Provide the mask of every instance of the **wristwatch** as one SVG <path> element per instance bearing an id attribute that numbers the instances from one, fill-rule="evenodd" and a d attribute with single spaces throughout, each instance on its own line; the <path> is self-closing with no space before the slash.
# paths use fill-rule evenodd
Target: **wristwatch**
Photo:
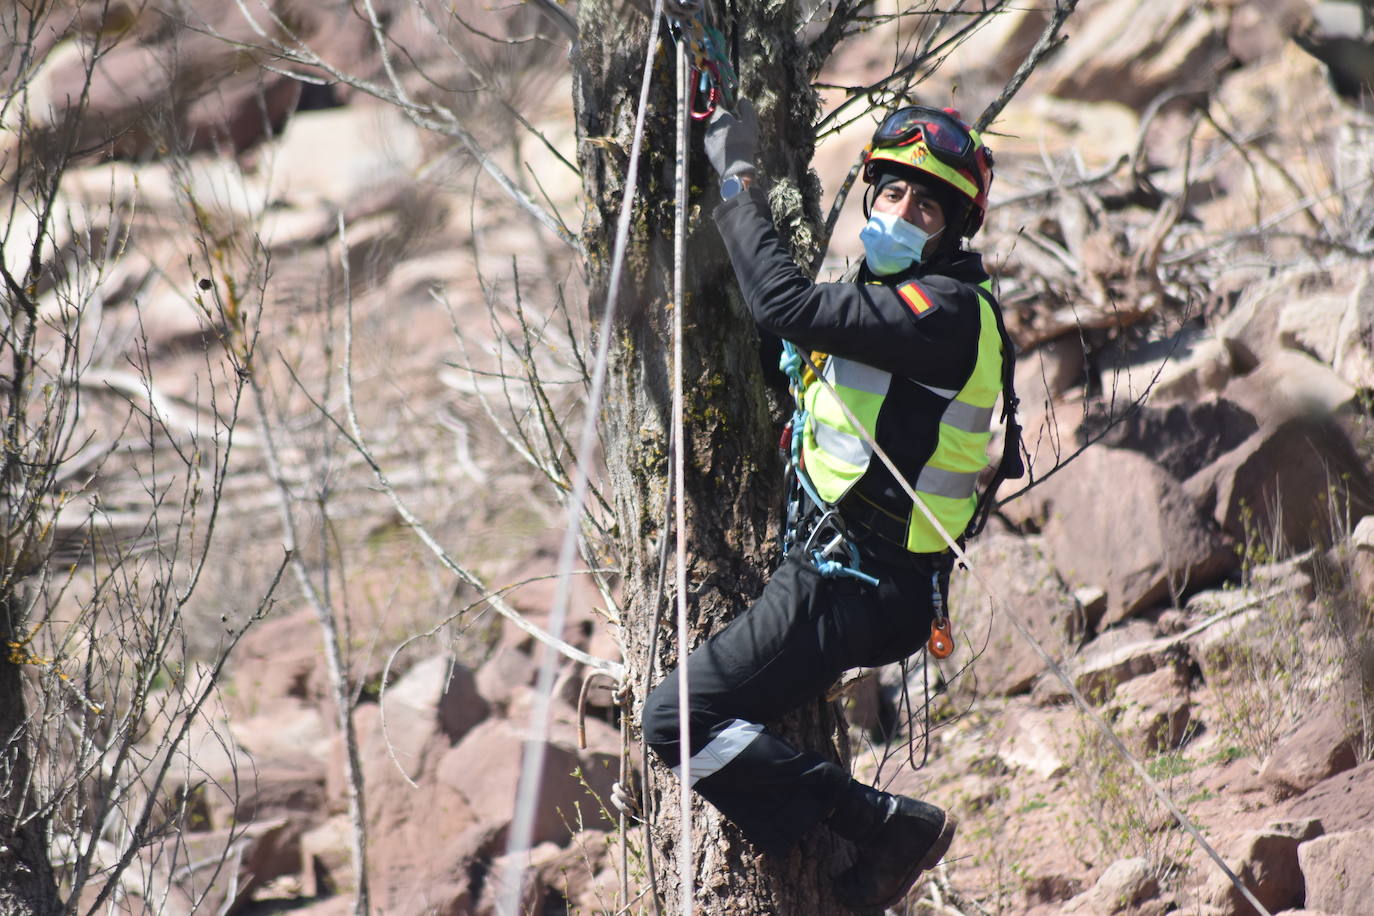
<path id="1" fill-rule="evenodd" d="M 720 193 L 723 200 L 728 201 L 734 198 L 743 190 L 745 186 L 740 175 L 736 174 L 728 177 L 721 184 L 720 189 Z"/>

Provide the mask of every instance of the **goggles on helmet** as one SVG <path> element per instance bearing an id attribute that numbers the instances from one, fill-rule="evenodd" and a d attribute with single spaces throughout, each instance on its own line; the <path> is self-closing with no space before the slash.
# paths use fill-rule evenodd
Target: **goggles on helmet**
<path id="1" fill-rule="evenodd" d="M 872 148 L 906 145 L 918 138 L 923 138 L 931 153 L 948 165 L 977 173 L 978 164 L 975 158 L 976 144 L 967 127 L 956 118 L 944 111 L 924 106 L 908 106 L 894 112 L 887 117 L 873 134 Z"/>

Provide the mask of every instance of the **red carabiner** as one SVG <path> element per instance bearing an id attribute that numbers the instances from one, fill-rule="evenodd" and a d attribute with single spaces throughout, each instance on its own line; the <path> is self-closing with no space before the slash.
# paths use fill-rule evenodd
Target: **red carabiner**
<path id="1" fill-rule="evenodd" d="M 700 121 L 710 118 L 717 108 L 720 96 L 715 81 L 707 69 L 699 69 L 695 72 L 699 74 L 698 78 L 692 81 L 692 89 L 689 107 L 692 119 Z M 703 89 L 705 91 L 706 107 L 698 109 L 698 100 Z"/>

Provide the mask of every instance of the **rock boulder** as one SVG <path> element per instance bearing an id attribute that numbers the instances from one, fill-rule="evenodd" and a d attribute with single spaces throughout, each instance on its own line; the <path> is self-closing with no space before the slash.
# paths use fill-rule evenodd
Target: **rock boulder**
<path id="1" fill-rule="evenodd" d="M 352 827 L 347 814 L 339 814 L 307 832 L 301 838 L 301 886 L 303 897 L 318 897 L 349 892 L 356 884 L 352 871 Z"/>
<path id="2" fill-rule="evenodd" d="M 1178 0 L 1147 5 L 1100 3 L 1082 9 L 1073 41 L 1032 80 L 1040 92 L 1055 96 L 1088 100 L 1116 100 L 1141 109 L 1166 88 L 1194 82 L 1199 89 L 1213 80 L 1227 53 L 1224 41 L 1224 22 L 1216 9 Z"/>
<path id="3" fill-rule="evenodd" d="M 304 828 L 300 820 L 280 818 L 275 820 L 209 832 L 184 834 L 186 863 L 195 866 L 179 870 L 179 885 L 188 897 L 199 900 L 200 911 L 230 914 L 249 900 L 254 890 L 277 877 L 295 873 L 299 868 L 301 853 L 300 841 Z M 223 862 L 223 868 L 206 867 L 216 862 Z"/>
<path id="4" fill-rule="evenodd" d="M 1342 916 L 1355 916 L 1369 913 L 1374 894 L 1374 829 L 1367 828 L 1329 834 L 1299 846 L 1298 857 L 1306 887 L 1306 906 Z"/>
<path id="5" fill-rule="evenodd" d="M 514 648 L 498 648 L 476 672 L 476 687 L 480 695 L 492 706 L 502 710 L 507 709 L 516 692 L 533 684 L 537 670 L 531 655 Z"/>
<path id="6" fill-rule="evenodd" d="M 1264 763 L 1259 776 L 1279 798 L 1283 798 L 1302 793 L 1328 778 L 1356 766 L 1357 729 L 1352 728 L 1339 704 L 1329 704 L 1313 711 L 1301 720 L 1296 729 L 1281 739 Z"/>
<path id="7" fill-rule="evenodd" d="M 1223 837 L 1217 843 L 1218 851 L 1249 892 L 1268 910 L 1275 913 L 1302 904 L 1304 900 L 1303 873 L 1298 864 L 1299 845 L 1322 832 L 1318 822 L 1308 820 L 1271 825 L 1264 830 L 1244 832 Z M 1224 912 L 1249 916 L 1256 911 L 1223 872 L 1214 868 L 1207 876 L 1204 898 Z"/>
<path id="8" fill-rule="evenodd" d="M 1070 586 L 1097 585 L 1109 595 L 1104 625 L 1114 623 L 1166 600 L 1173 593 L 1197 589 L 1215 582 L 1236 567 L 1236 558 L 1217 526 L 1199 512 L 1191 498 L 1163 467 L 1136 452 L 1092 446 L 1064 471 L 1046 481 L 1044 543 L 1051 562 Z"/>
<path id="9" fill-rule="evenodd" d="M 969 558 L 984 579 L 995 586 L 1003 611 L 1015 614 L 1054 659 L 1062 660 L 1071 650 L 1075 637 L 1086 629 L 1079 608 L 1043 554 L 1037 539 L 995 534 L 980 539 L 970 550 Z M 976 685 L 979 693 L 1005 695 L 1027 692 L 1044 667 L 1040 657 L 1007 618 L 991 605 L 980 584 L 970 575 L 955 575 L 951 590 L 950 615 L 955 631 L 957 648 L 949 663 L 959 667 L 978 656 Z"/>
<path id="10" fill-rule="evenodd" d="M 509 722 L 491 719 L 474 729 L 439 761 L 437 778 L 465 797 L 481 825 L 506 825 L 512 820 L 525 750 L 525 739 Z M 558 742 L 545 745 L 545 757 L 534 824 L 534 842 L 564 843 L 581 826 L 605 826 L 598 801 L 590 795 L 577 773 L 583 770 L 576 750 Z M 587 773 L 601 784 L 593 786 L 602 798 L 609 798 L 609 774 Z"/>
<path id="11" fill-rule="evenodd" d="M 457 742 L 472 728 L 487 717 L 490 708 L 478 690 L 473 672 L 448 656 L 437 656 L 418 663 L 382 694 L 388 733 L 395 736 L 405 733 L 428 734 L 436 725 L 450 742 Z"/>
<path id="12" fill-rule="evenodd" d="M 323 763 L 317 757 L 301 755 L 287 760 L 260 762 L 251 772 L 241 773 L 239 791 L 233 810 L 233 823 L 246 823 L 288 816 L 314 820 L 325 807 L 325 775 Z"/>
<path id="13" fill-rule="evenodd" d="M 1064 904 L 1062 912 L 1066 913 L 1102 915 L 1135 912 L 1141 904 L 1158 896 L 1160 887 L 1148 861 L 1142 857 L 1115 861 L 1109 865 L 1092 888 Z"/>
<path id="14" fill-rule="evenodd" d="M 1134 620 L 1106 632 L 1082 648 L 1065 667 L 1076 688 L 1091 702 L 1102 702 L 1110 698 L 1119 686 L 1131 680 L 1178 664 L 1181 660 L 1178 638 L 1159 638 L 1153 626 L 1145 621 Z M 1069 699 L 1069 693 L 1052 673 L 1046 673 L 1035 686 L 1034 697 L 1043 704 L 1064 702 Z"/>
<path id="15" fill-rule="evenodd" d="M 1343 432 L 1336 425 L 1301 416 L 1261 430 L 1187 481 L 1187 490 L 1201 505 L 1209 507 L 1216 523 L 1231 536 L 1289 549 L 1304 549 L 1333 537 L 1333 519 L 1345 515 L 1344 500 L 1349 498 L 1354 513 L 1362 514 L 1370 509 L 1368 474 Z"/>
<path id="16" fill-rule="evenodd" d="M 1126 743 L 1146 755 L 1174 749 L 1183 742 L 1190 722 L 1190 707 L 1187 676 L 1176 666 L 1171 665 L 1122 683 L 1117 688 L 1110 705 L 1118 714 L 1116 730 Z"/>
<path id="17" fill-rule="evenodd" d="M 1154 460 L 1178 480 L 1185 480 L 1244 442 L 1258 430 L 1258 423 L 1252 414 L 1233 402 L 1221 399 L 1207 401 L 1180 403 L 1164 407 L 1146 405 L 1109 423 L 1109 418 L 1099 413 L 1090 414 L 1078 431 L 1079 443 L 1100 436 L 1101 445 L 1138 452 Z"/>
<path id="18" fill-rule="evenodd" d="M 1365 762 L 1356 767 L 1328 778 L 1287 803 L 1287 807 L 1281 810 L 1289 819 L 1318 818 L 1329 833 L 1367 828 L 1374 820 L 1374 762 Z"/>

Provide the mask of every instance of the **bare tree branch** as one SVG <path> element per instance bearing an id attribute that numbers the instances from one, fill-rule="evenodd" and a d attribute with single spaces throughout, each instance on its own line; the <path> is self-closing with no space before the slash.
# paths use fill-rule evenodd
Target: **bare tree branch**
<path id="1" fill-rule="evenodd" d="M 579 37 L 576 21 L 570 13 L 554 0 L 530 0 L 536 8 L 554 23 L 573 44 L 574 50 Z"/>
<path id="2" fill-rule="evenodd" d="M 344 403 L 347 414 L 347 426 L 305 388 L 289 365 L 286 366 L 299 388 L 315 408 L 348 442 L 362 457 L 372 471 L 380 489 L 388 498 L 398 513 L 442 565 L 464 582 L 485 595 L 492 608 L 527 634 L 572 660 L 617 678 L 622 677 L 623 665 L 595 657 L 550 634 L 528 620 L 497 594 L 493 593 L 478 576 L 455 561 L 439 543 L 396 491 L 365 440 L 356 414 L 351 375 L 352 317 L 351 304 L 347 307 L 345 323 Z"/>
<path id="3" fill-rule="evenodd" d="M 392 66 L 385 35 L 369 2 L 367 6 L 392 89 L 388 90 L 380 85 L 344 72 L 323 59 L 292 33 L 289 27 L 270 10 L 266 11 L 280 31 L 296 39 L 296 47 L 288 47 L 268 35 L 245 5 L 245 0 L 234 0 L 242 14 L 258 34 L 269 43 L 267 48 L 238 41 L 215 31 L 206 32 L 233 46 L 249 52 L 271 50 L 290 62 L 317 68 L 329 74 L 333 79 L 394 106 L 419 126 L 457 140 L 482 168 L 517 205 L 581 256 L 584 254 L 580 240 L 568 232 L 555 217 L 548 213 L 518 187 L 493 158 L 476 140 L 453 111 L 438 103 L 423 104 L 410 99 Z"/>
<path id="4" fill-rule="evenodd" d="M 969 14 L 968 20 L 952 33 L 940 39 L 938 43 L 921 50 L 906 63 L 885 76 L 868 85 L 849 89 L 849 97 L 820 119 L 815 128 L 818 139 L 845 126 L 863 116 L 875 103 L 875 98 L 886 92 L 895 92 L 899 96 L 905 96 L 905 90 L 890 90 L 892 84 L 901 83 L 909 87 L 912 77 L 928 64 L 934 69 L 952 49 L 959 46 L 976 32 L 988 18 L 1001 12 L 1011 0 L 993 0 L 992 4 L 978 12 Z M 861 100 L 869 102 L 865 109 L 853 118 L 838 124 L 842 115 Z M 932 41 L 942 33 L 936 28 L 930 35 Z"/>
<path id="5" fill-rule="evenodd" d="M 1056 0 L 1054 13 L 1030 53 L 1022 62 L 997 98 L 983 110 L 974 126 L 980 132 L 987 129 L 1007 104 L 1021 88 L 1030 75 L 1043 59 L 1060 47 L 1068 38 L 1059 34 L 1062 26 L 1077 6 L 1078 0 Z"/>

